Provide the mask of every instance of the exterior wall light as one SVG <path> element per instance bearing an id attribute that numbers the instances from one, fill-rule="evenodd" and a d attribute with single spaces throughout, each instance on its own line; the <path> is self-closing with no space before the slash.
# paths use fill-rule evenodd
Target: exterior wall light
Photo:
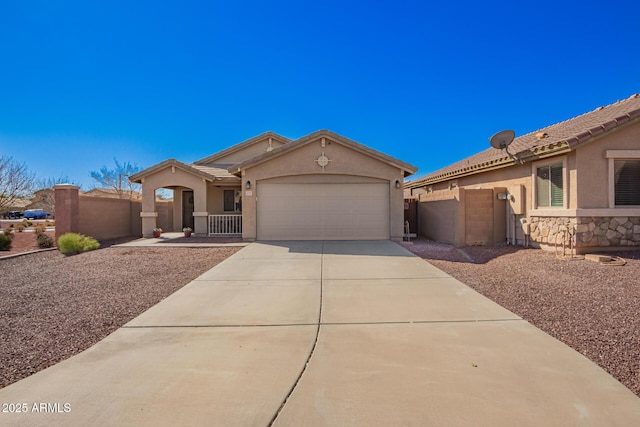
<path id="1" fill-rule="evenodd" d="M 250 189 L 251 187 L 251 181 L 249 180 L 247 181 L 246 182 L 245 187 L 246 189 Z"/>
<path id="2" fill-rule="evenodd" d="M 399 189 L 401 185 L 400 186 L 400 182 L 401 181 L 397 180 L 395 182 L 395 188 L 398 189 Z"/>

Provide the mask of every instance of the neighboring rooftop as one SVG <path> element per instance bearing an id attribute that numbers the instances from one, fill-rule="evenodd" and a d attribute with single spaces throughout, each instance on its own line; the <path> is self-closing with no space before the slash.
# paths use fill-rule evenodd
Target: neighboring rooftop
<path id="1" fill-rule="evenodd" d="M 537 130 L 516 138 L 508 148 L 510 153 L 523 161 L 547 157 L 571 150 L 630 121 L 640 118 L 640 94 L 635 94 L 628 98 L 606 106 L 600 107 L 592 111 L 559 123 Z M 414 188 L 435 183 L 453 178 L 482 172 L 489 169 L 513 166 L 515 161 L 503 150 L 491 147 L 483 151 L 425 176 L 405 184 L 406 188 Z"/>

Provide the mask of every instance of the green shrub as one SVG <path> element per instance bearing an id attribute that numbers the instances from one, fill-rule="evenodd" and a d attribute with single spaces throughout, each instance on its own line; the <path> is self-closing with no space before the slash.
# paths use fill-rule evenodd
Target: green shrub
<path id="1" fill-rule="evenodd" d="M 54 245 L 54 239 L 50 236 L 46 234 L 42 233 L 38 233 L 37 235 L 36 233 L 36 240 L 38 247 L 43 249 L 46 248 L 52 248 Z"/>
<path id="2" fill-rule="evenodd" d="M 58 247 L 61 252 L 67 255 L 70 254 L 77 254 L 96 249 L 100 246 L 99 242 L 91 237 L 90 237 L 75 233 L 66 233 L 58 238 Z"/>
<path id="3" fill-rule="evenodd" d="M 0 236 L 0 251 L 10 251 L 12 246 L 12 239 L 10 235 L 2 234 Z"/>

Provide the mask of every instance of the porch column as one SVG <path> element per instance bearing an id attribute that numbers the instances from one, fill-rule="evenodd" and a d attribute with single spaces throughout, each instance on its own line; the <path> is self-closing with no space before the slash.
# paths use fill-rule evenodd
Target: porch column
<path id="1" fill-rule="evenodd" d="M 146 186 L 143 180 L 142 187 L 142 211 L 139 213 L 142 221 L 142 233 L 143 237 L 153 237 L 153 230 L 156 226 L 156 221 L 158 214 L 155 210 L 155 189 L 147 185 Z"/>
<path id="2" fill-rule="evenodd" d="M 54 194 L 56 210 L 55 221 L 56 221 L 55 234 L 56 242 L 62 234 L 69 232 L 78 232 L 79 216 L 79 187 L 71 184 L 59 184 L 54 186 Z"/>
<path id="3" fill-rule="evenodd" d="M 205 179 L 202 179 L 201 184 L 193 187 L 194 195 L 194 210 L 193 214 L 194 218 L 194 234 L 197 236 L 208 236 L 208 222 L 207 199 L 207 183 Z"/>

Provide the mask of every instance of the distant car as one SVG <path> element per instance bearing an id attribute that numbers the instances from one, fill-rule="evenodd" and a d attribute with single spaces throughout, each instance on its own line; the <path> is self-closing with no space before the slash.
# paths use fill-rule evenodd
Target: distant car
<path id="1" fill-rule="evenodd" d="M 49 213 L 41 209 L 31 209 L 33 210 L 28 210 L 24 211 L 23 217 L 26 219 L 46 219 L 49 215 Z"/>
<path id="2" fill-rule="evenodd" d="M 22 217 L 23 215 L 24 214 L 20 211 L 9 211 L 8 213 L 7 211 L 6 218 L 9 219 L 17 219 Z"/>

